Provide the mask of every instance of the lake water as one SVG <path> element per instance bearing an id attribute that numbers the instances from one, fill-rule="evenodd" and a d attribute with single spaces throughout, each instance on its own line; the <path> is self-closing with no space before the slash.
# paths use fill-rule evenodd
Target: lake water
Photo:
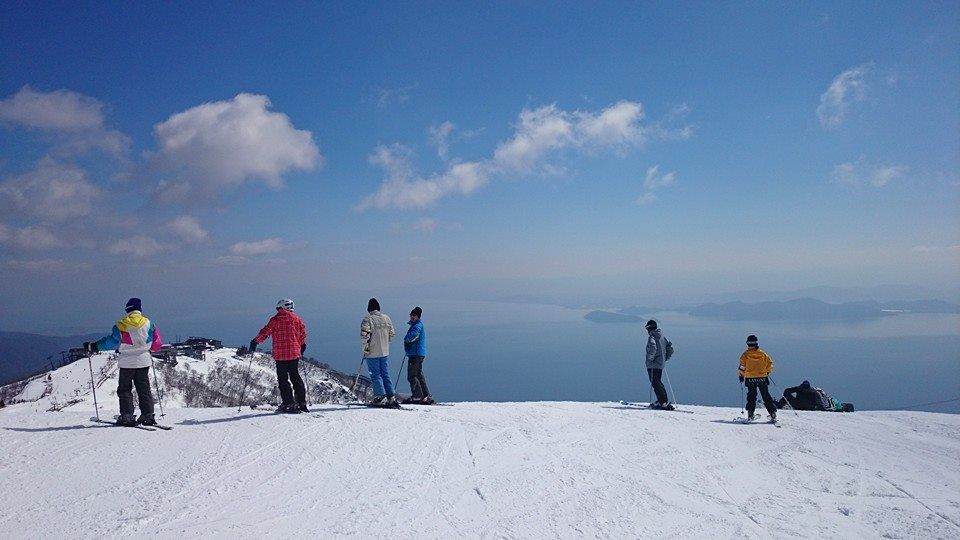
<path id="1" fill-rule="evenodd" d="M 665 312 L 654 315 L 676 351 L 666 370 L 679 403 L 738 406 L 742 405 L 741 388 L 737 380 L 738 360 L 748 333 L 758 334 L 761 346 L 775 361 L 772 392 L 777 398 L 785 387 L 797 385 L 806 378 L 841 401 L 854 403 L 858 409 L 891 409 L 960 398 L 960 315 L 897 314 L 865 322 L 808 323 L 724 321 L 693 317 L 683 313 Z M 548 400 L 604 401 L 625 399 L 647 401 L 650 389 L 643 362 L 646 333 L 641 324 L 595 323 L 582 319 L 586 311 L 552 306 L 482 302 L 437 302 L 424 305 L 424 322 L 428 335 L 428 355 L 424 371 L 433 396 L 442 401 L 525 401 Z M 320 310 L 301 310 L 310 332 L 308 355 L 352 374 L 360 363 L 358 328 L 364 311 L 328 306 Z M 232 344 L 246 343 L 265 321 L 246 314 L 220 314 L 217 318 L 218 336 Z M 392 316 L 399 335 L 391 350 L 391 373 L 395 376 L 403 357 L 402 336 L 406 329 L 408 303 L 382 301 L 384 311 Z M 960 413 L 960 400 L 942 404 L 917 407 L 913 410 Z M 409 391 L 404 374 L 398 388 Z"/>

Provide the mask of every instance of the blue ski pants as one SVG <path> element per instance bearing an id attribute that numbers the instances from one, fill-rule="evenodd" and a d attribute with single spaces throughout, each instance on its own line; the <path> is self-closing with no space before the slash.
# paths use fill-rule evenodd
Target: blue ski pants
<path id="1" fill-rule="evenodd" d="M 375 396 L 385 395 L 389 397 L 394 395 L 394 390 L 389 373 L 388 356 L 374 358 L 367 358 L 366 360 Z"/>

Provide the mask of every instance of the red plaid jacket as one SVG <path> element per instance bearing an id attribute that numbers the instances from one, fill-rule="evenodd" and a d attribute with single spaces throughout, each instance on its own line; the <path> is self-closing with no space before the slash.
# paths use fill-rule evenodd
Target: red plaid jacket
<path id="1" fill-rule="evenodd" d="M 307 333 L 303 321 L 292 311 L 280 309 L 268 322 L 253 341 L 260 343 L 272 336 L 273 342 L 272 355 L 276 361 L 287 361 L 299 359 L 301 355 L 301 346 L 306 343 Z"/>

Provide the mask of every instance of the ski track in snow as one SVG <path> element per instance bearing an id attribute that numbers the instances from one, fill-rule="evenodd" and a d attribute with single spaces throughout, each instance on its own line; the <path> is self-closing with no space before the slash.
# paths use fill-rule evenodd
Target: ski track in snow
<path id="1" fill-rule="evenodd" d="M 307 537 L 312 538 L 748 538 L 828 537 L 959 538 L 960 530 L 960 416 L 909 412 L 807 413 L 783 414 L 781 430 L 767 424 L 732 425 L 735 409 L 687 406 L 694 414 L 631 410 L 609 403 L 535 402 L 510 404 L 458 403 L 453 407 L 410 407 L 412 412 L 325 405 L 309 415 L 279 415 L 257 410 L 170 408 L 164 421 L 175 430 L 150 432 L 89 423 L 90 411 L 39 412 L 24 403 L 0 412 L 0 529 L 4 538 L 204 537 L 211 538 Z"/>

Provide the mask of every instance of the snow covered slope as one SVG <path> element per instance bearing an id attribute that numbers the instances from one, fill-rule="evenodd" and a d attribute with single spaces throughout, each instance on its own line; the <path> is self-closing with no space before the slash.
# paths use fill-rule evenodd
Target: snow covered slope
<path id="1" fill-rule="evenodd" d="M 202 537 L 235 538 L 289 537 L 314 538 L 790 538 L 959 538 L 960 527 L 960 416 L 909 412 L 805 413 L 784 415 L 781 430 L 766 424 L 740 425 L 731 422 L 740 410 L 689 406 L 694 415 L 626 408 L 611 403 L 542 402 L 509 404 L 457 403 L 452 406 L 383 410 L 331 405 L 315 406 L 311 415 L 287 416 L 252 410 L 170 408 L 165 419 L 175 430 L 151 432 L 89 423 L 92 409 L 37 413 L 26 403 L 0 410 L 0 533 L 5 538 Z"/>
<path id="2" fill-rule="evenodd" d="M 256 353 L 252 364 L 249 357 L 236 357 L 237 349 L 222 348 L 207 352 L 201 360 L 180 355 L 176 365 L 157 360 L 156 368 L 163 397 L 163 408 L 195 406 L 236 406 L 243 394 L 245 403 L 271 403 L 276 401 L 276 377 L 274 363 L 267 354 Z M 31 379 L 18 392 L 8 391 L 7 399 L 14 402 L 28 402 L 21 404 L 37 411 L 81 409 L 92 410 L 93 395 L 90 389 L 90 370 L 91 362 L 97 384 L 97 396 L 101 411 L 112 414 L 118 407 L 116 393 L 118 372 L 114 353 L 102 353 L 93 356 L 89 362 L 84 359 Z M 308 398 L 311 403 L 349 401 L 354 399 L 346 387 L 329 377 L 328 371 L 302 361 L 301 370 L 308 386 Z M 157 384 L 151 372 L 151 384 Z M 11 385 L 15 391 L 21 385 Z M 155 400 L 158 395 L 153 385 Z M 247 379 L 248 367 L 251 375 Z"/>

